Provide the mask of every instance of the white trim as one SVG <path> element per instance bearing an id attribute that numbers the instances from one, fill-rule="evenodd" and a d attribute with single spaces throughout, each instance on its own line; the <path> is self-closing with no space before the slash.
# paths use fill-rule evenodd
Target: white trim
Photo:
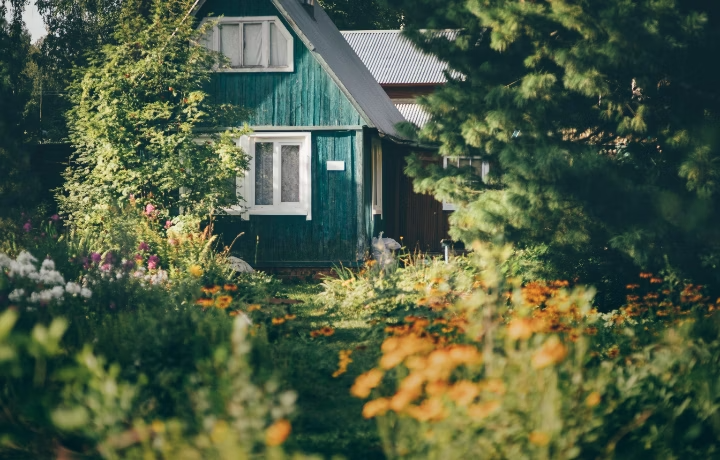
<path id="1" fill-rule="evenodd" d="M 241 215 L 243 219 L 248 220 L 250 215 L 297 215 L 306 216 L 306 220 L 312 220 L 311 144 L 311 133 L 290 132 L 292 133 L 255 133 L 237 140 L 238 144 L 250 157 L 249 168 L 245 175 L 237 178 L 237 194 L 243 198 L 245 205 L 225 208 L 226 213 L 232 215 Z M 273 143 L 273 205 L 255 205 L 255 143 L 269 141 Z M 296 203 L 281 203 L 280 177 L 281 173 L 280 148 L 283 144 L 300 145 L 299 171 L 300 177 L 300 201 Z"/>
<path id="2" fill-rule="evenodd" d="M 371 141 L 372 187 L 372 212 L 375 216 L 379 214 L 383 219 L 383 199 L 382 180 L 383 176 L 382 151 L 382 143 L 380 139 L 374 136 Z"/>
<path id="3" fill-rule="evenodd" d="M 219 27 L 224 24 L 228 24 L 239 25 L 239 41 L 238 46 L 241 63 L 239 67 L 223 68 L 214 69 L 218 72 L 242 73 L 263 72 L 294 72 L 294 54 L 293 37 L 278 16 L 258 16 L 256 17 L 207 17 L 202 20 L 201 24 L 209 21 L 217 22 L 212 31 L 212 50 L 220 52 L 220 38 Z M 246 23 L 262 23 L 262 55 L 261 60 L 263 64 L 261 66 L 243 67 L 242 60 L 244 55 L 243 50 L 243 39 L 244 35 L 243 28 Z M 273 23 L 287 40 L 287 66 L 272 67 L 269 65 L 270 57 L 270 23 Z"/>
<path id="4" fill-rule="evenodd" d="M 481 180 L 485 181 L 489 172 L 490 165 L 488 161 L 483 161 L 481 157 L 473 156 L 475 157 L 461 156 L 457 157 L 443 157 L 443 168 L 447 170 L 448 164 L 448 160 L 453 160 L 454 166 L 459 167 L 459 161 L 462 159 L 466 159 L 470 160 L 470 165 L 471 167 L 474 161 L 481 161 Z M 453 211 L 457 210 L 457 205 L 453 203 L 442 201 L 443 211 Z"/>

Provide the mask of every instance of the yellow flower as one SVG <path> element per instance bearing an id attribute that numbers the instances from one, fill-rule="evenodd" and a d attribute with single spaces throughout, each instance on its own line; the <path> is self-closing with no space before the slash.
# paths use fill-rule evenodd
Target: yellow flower
<path id="1" fill-rule="evenodd" d="M 550 438 L 548 434 L 538 431 L 534 431 L 529 434 L 529 440 L 531 443 L 541 447 L 547 446 L 550 442 Z"/>
<path id="2" fill-rule="evenodd" d="M 229 430 L 229 426 L 227 422 L 223 420 L 219 420 L 214 426 L 210 434 L 211 439 L 213 443 L 218 444 L 225 440 L 227 436 Z"/>
<path id="3" fill-rule="evenodd" d="M 189 270 L 190 275 L 196 278 L 200 278 L 203 274 L 203 270 L 201 266 L 197 265 L 192 265 L 193 266 L 190 266 L 188 272 Z"/>
<path id="4" fill-rule="evenodd" d="M 151 425 L 151 428 L 153 432 L 157 433 L 161 433 L 165 432 L 165 425 L 162 421 L 158 420 L 154 420 Z"/>
<path id="5" fill-rule="evenodd" d="M 376 388 L 382 380 L 384 373 L 378 369 L 372 369 L 369 371 L 364 373 L 357 377 L 353 385 L 350 390 L 350 393 L 354 396 L 360 398 L 365 398 L 369 396 L 372 389 Z"/>
<path id="6" fill-rule="evenodd" d="M 541 369 L 553 364 L 558 363 L 564 359 L 567 354 L 567 348 L 562 344 L 557 336 L 551 336 L 542 346 L 542 347 L 533 354 L 531 361 L 533 368 L 537 369 Z"/>
<path id="7" fill-rule="evenodd" d="M 601 396 L 599 392 L 595 391 L 591 392 L 585 400 L 585 404 L 589 407 L 594 407 L 598 405 L 601 401 Z"/>
<path id="8" fill-rule="evenodd" d="M 290 422 L 284 419 L 282 419 L 277 421 L 267 428 L 265 441 L 268 446 L 277 446 L 283 443 L 287 439 L 291 432 L 292 428 Z"/>
<path id="9" fill-rule="evenodd" d="M 228 308 L 231 304 L 233 299 L 232 297 L 228 295 L 223 295 L 225 296 L 220 296 L 216 299 L 215 304 L 216 308 L 224 309 Z"/>
<path id="10" fill-rule="evenodd" d="M 382 415 L 386 413 L 389 407 L 389 400 L 386 398 L 380 398 L 375 400 L 367 402 L 364 406 L 362 412 L 363 417 L 367 419 L 372 418 L 378 415 Z"/>

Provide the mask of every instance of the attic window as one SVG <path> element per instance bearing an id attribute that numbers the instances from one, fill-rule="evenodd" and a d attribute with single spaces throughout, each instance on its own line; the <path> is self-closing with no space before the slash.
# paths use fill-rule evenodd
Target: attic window
<path id="1" fill-rule="evenodd" d="M 224 67 L 217 70 L 228 72 L 290 72 L 294 71 L 293 52 L 293 38 L 278 17 L 222 17 L 220 18 L 205 18 L 216 22 L 215 26 L 203 39 L 201 44 L 209 49 L 220 52 L 226 56 L 230 62 L 229 67 Z"/>
<path id="2" fill-rule="evenodd" d="M 443 165 L 445 169 L 452 167 L 461 168 L 470 166 L 474 171 L 475 175 L 480 178 L 484 182 L 486 180 L 490 170 L 490 166 L 489 162 L 485 161 L 478 157 L 445 157 L 443 160 Z M 443 202 L 443 211 L 455 211 L 458 207 L 453 203 Z"/>

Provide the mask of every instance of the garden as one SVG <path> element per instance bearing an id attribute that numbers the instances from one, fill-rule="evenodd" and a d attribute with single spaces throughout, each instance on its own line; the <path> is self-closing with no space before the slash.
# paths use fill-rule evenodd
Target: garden
<path id="1" fill-rule="evenodd" d="M 700 1 L 529 2 L 449 0 L 392 0 L 367 3 L 394 13 L 415 45 L 446 60 L 463 75 L 420 101 L 433 119 L 423 128 L 403 126 L 419 145 L 435 145 L 436 156 L 481 157 L 491 165 L 488 178 L 478 177 L 472 167 L 443 169 L 420 154 L 408 156 L 406 170 L 417 190 L 457 206 L 450 219 L 450 236 L 465 248 L 444 258 L 377 238 L 357 268 L 339 264 L 319 279 L 288 280 L 239 264 L 230 241 L 216 233 L 217 216 L 242 198 L 227 184 L 248 169 L 249 155 L 233 140 L 249 132 L 244 107 L 215 101 L 207 89 L 225 58 L 196 44 L 210 26 L 188 21 L 193 1 L 133 0 L 83 12 L 106 42 L 73 55 L 78 61 L 53 75 L 52 45 L 31 48 L 19 25 L 23 2 L 0 8 L 0 232 L 0 457 L 18 459 L 551 459 L 720 458 L 720 248 L 717 194 L 720 98 L 706 58 L 718 50 L 720 9 Z M 74 146 L 60 185 L 49 190 L 25 154 L 31 141 L 42 145 L 55 131 Z M 68 92 L 55 108 L 65 118 L 44 131 L 23 118 L 33 106 L 30 86 L 52 80 Z M 37 2 L 58 32 L 77 26 L 63 2 Z M 322 2 L 337 21 L 350 21 L 343 2 Z M 426 28 L 462 30 L 452 39 L 422 32 Z"/>

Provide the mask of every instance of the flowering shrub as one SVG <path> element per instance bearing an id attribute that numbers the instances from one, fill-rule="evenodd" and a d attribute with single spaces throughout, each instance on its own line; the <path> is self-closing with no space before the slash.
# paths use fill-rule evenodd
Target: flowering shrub
<path id="1" fill-rule="evenodd" d="M 715 306 L 696 285 L 674 289 L 658 277 L 642 273 L 641 282 L 628 285 L 628 303 L 612 313 L 600 314 L 593 309 L 593 290 L 563 282 L 518 284 L 517 280 L 503 278 L 500 268 L 509 250 L 490 250 L 478 245 L 474 254 L 448 273 L 465 273 L 462 278 L 428 279 L 416 286 L 422 298 L 405 287 L 433 268 L 425 266 L 400 269 L 394 278 L 366 273 L 344 286 L 350 290 L 359 285 L 372 286 L 367 309 L 379 308 L 386 316 L 375 328 L 383 333 L 377 365 L 359 376 L 350 390 L 355 397 L 367 399 L 361 415 L 377 420 L 388 458 L 471 458 L 482 452 L 484 458 L 639 458 L 710 458 L 719 448 L 720 425 L 717 421 L 718 393 L 706 389 L 720 378 L 716 363 L 720 358 L 720 320 Z M 389 304 L 373 302 L 392 296 L 405 301 L 397 310 L 413 310 L 399 321 L 398 314 L 387 315 Z M 338 282 L 328 281 L 330 297 Z"/>

